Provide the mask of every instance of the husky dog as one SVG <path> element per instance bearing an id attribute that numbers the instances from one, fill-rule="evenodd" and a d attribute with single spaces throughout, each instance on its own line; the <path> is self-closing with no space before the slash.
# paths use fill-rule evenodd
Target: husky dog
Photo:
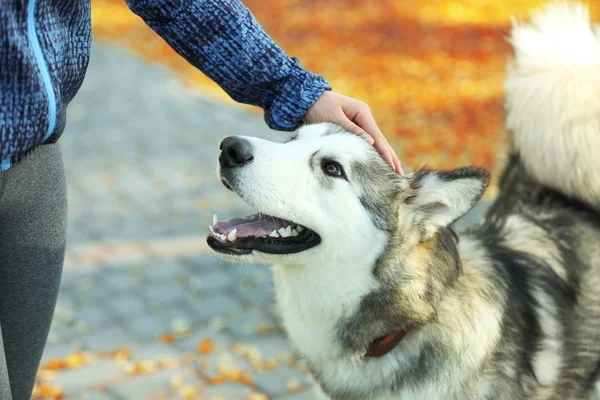
<path id="1" fill-rule="evenodd" d="M 489 174 L 485 169 L 469 167 L 446 171 L 424 169 L 398 177 L 366 141 L 331 124 L 305 125 L 288 143 L 274 143 L 249 137 L 229 137 L 222 142 L 218 171 L 221 182 L 260 212 L 256 215 L 214 222 L 207 240 L 211 248 L 233 262 L 272 263 L 278 307 L 291 344 L 307 360 L 322 397 L 339 400 L 421 399 L 425 400 L 536 399 L 599 399 L 600 359 L 600 28 L 591 25 L 585 6 L 555 3 L 534 15 L 530 24 L 515 24 L 510 38 L 516 52 L 506 79 L 507 125 L 512 134 L 512 153 L 500 184 L 500 194 L 480 224 L 457 236 L 451 224 L 470 210 L 488 186 Z"/>

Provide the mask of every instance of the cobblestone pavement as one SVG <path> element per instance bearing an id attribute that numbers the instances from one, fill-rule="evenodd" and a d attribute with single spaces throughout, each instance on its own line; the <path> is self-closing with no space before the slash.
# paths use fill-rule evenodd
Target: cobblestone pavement
<path id="1" fill-rule="evenodd" d="M 217 182 L 214 173 L 219 141 L 235 133 L 283 141 L 288 135 L 268 130 L 259 115 L 214 102 L 184 88 L 171 71 L 141 61 L 122 51 L 96 44 L 85 84 L 69 109 L 68 129 L 61 140 L 69 188 L 69 221 L 68 248 L 62 287 L 39 377 L 37 394 L 49 397 L 62 393 L 67 399 L 88 400 L 163 398 L 168 399 L 262 399 L 301 400 L 310 399 L 308 375 L 302 362 L 294 359 L 273 311 L 269 270 L 263 266 L 231 265 L 212 255 L 205 244 L 206 229 L 216 211 L 222 217 L 252 211 Z"/>

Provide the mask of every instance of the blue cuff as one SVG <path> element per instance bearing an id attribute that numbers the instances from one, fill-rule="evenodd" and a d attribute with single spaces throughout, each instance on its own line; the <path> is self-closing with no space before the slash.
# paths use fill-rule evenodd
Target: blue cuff
<path id="1" fill-rule="evenodd" d="M 268 108 L 265 109 L 265 121 L 270 128 L 275 130 L 290 131 L 297 129 L 308 110 L 325 91 L 332 89 L 328 82 L 321 76 L 310 72 L 301 68 L 298 61 L 294 56 L 293 61 L 293 65 L 288 79 L 280 85 Z"/>

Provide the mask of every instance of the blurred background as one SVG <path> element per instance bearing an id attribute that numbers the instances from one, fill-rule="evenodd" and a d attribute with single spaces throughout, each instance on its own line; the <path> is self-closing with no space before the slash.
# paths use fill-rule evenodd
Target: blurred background
<path id="1" fill-rule="evenodd" d="M 92 0 L 94 43 L 89 69 L 82 89 L 69 108 L 67 130 L 61 140 L 69 188 L 69 232 L 63 284 L 34 395 L 36 399 L 192 399 L 311 400 L 305 364 L 293 356 L 273 312 L 269 272 L 266 267 L 223 263 L 205 246 L 205 236 L 214 211 L 223 218 L 251 211 L 217 183 L 214 173 L 219 141 L 228 135 L 241 134 L 280 140 L 287 134 L 267 130 L 259 109 L 236 104 L 217 86 L 179 56 L 120 0 Z M 366 101 L 407 169 L 423 166 L 449 168 L 470 164 L 491 168 L 496 179 L 506 159 L 507 142 L 502 103 L 502 83 L 510 49 L 507 40 L 511 16 L 524 17 L 542 2 L 527 0 L 447 0 L 391 1 L 243 0 L 265 29 L 288 54 L 298 57 L 305 68 L 325 76 L 336 91 Z M 462 228 L 478 218 L 496 192 L 493 184 L 484 201 L 460 224 Z M 600 5 L 590 4 L 595 18 L 600 17 Z"/>

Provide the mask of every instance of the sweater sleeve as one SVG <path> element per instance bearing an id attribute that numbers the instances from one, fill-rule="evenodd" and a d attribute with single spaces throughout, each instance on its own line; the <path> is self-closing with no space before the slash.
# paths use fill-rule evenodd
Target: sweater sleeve
<path id="1" fill-rule="evenodd" d="M 325 90 L 332 90 L 326 79 L 302 68 L 297 58 L 288 56 L 265 32 L 246 6 L 238 0 L 126 0 L 131 10 L 138 15 L 177 52 L 219 85 L 237 102 L 263 107 L 266 124 L 274 130 L 295 130 L 308 110 Z"/>

